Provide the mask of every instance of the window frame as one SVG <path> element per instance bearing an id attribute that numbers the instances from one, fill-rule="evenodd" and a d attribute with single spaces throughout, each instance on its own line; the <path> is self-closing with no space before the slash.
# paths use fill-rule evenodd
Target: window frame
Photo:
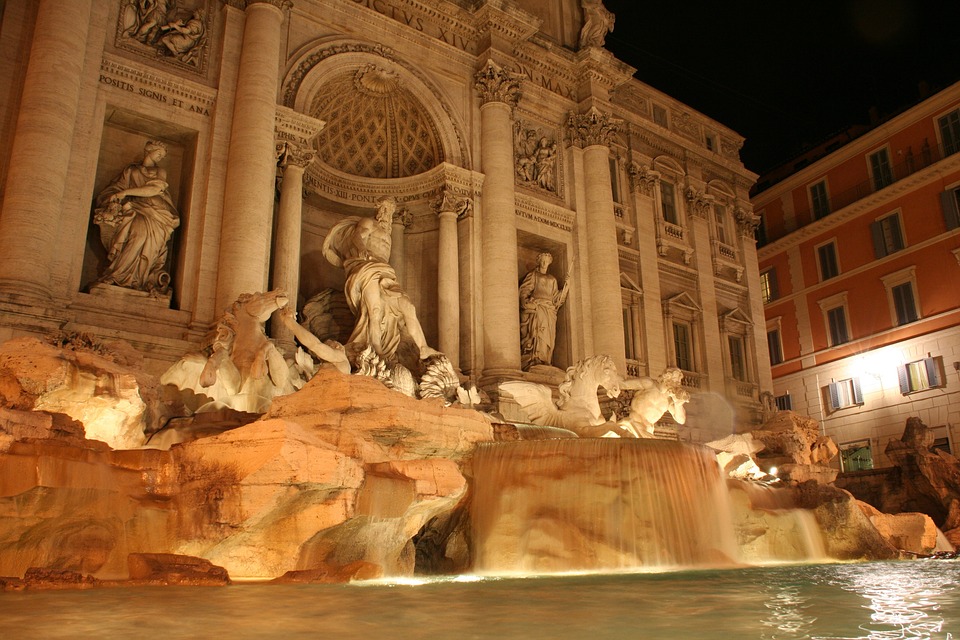
<path id="1" fill-rule="evenodd" d="M 760 287 L 761 299 L 765 305 L 780 298 L 778 279 L 777 279 L 776 266 L 772 266 L 760 272 Z"/>
<path id="2" fill-rule="evenodd" d="M 835 237 L 828 240 L 815 246 L 815 254 L 819 277 L 821 282 L 837 277 L 841 273 L 839 261 L 838 246 Z M 833 272 L 829 274 L 825 272 L 823 256 L 824 254 L 823 250 L 829 246 L 831 248 L 832 264 Z"/>
<path id="3" fill-rule="evenodd" d="M 774 396 L 774 401 L 776 406 L 779 411 L 792 411 L 792 400 L 790 392 L 786 391 L 785 393 L 779 396 Z"/>
<path id="4" fill-rule="evenodd" d="M 808 193 L 810 200 L 811 211 L 815 220 L 819 220 L 827 216 L 831 213 L 829 194 L 827 190 L 827 181 L 825 178 L 808 186 Z"/>
<path id="5" fill-rule="evenodd" d="M 652 103 L 651 113 L 651 117 L 654 123 L 666 129 L 669 129 L 669 110 L 665 107 L 656 103 Z"/>
<path id="6" fill-rule="evenodd" d="M 839 381 L 831 380 L 824 388 L 826 395 L 827 405 L 831 413 L 841 410 L 854 407 L 859 407 L 865 404 L 860 383 L 858 377 L 850 377 Z"/>
<path id="7" fill-rule="evenodd" d="M 906 240 L 900 211 L 896 210 L 875 219 L 870 226 L 875 256 L 878 260 L 907 248 Z"/>
<path id="8" fill-rule="evenodd" d="M 909 395 L 933 389 L 945 388 L 947 383 L 943 360 L 943 356 L 931 356 L 928 353 L 928 357 L 906 363 L 897 367 L 899 387 L 902 395 Z M 912 370 L 916 372 L 917 378 L 923 380 L 922 386 L 914 384 L 914 379 L 911 375 Z"/>
<path id="9" fill-rule="evenodd" d="M 872 451 L 872 443 L 868 438 L 859 440 L 842 443 L 838 445 L 839 453 L 839 460 L 842 472 L 848 472 L 870 470 L 874 469 Z M 853 469 L 849 469 L 845 461 L 847 457 L 843 455 L 845 451 L 855 450 L 857 451 L 861 449 L 866 449 L 869 454 L 869 461 L 867 465 Z"/>
<path id="10" fill-rule="evenodd" d="M 894 177 L 890 151 L 888 147 L 884 146 L 867 155 L 867 162 L 871 183 L 875 191 L 879 191 L 891 185 L 895 181 Z"/>
<path id="11" fill-rule="evenodd" d="M 660 215 L 663 220 L 669 224 L 676 226 L 681 226 L 676 194 L 676 186 L 672 181 L 661 179 L 659 185 L 659 195 Z M 670 193 L 670 210 L 673 216 L 673 221 L 667 217 L 667 199 L 664 190 L 666 187 Z"/>
<path id="12" fill-rule="evenodd" d="M 892 326 L 897 327 L 912 323 L 923 318 L 920 312 L 919 295 L 916 277 L 916 266 L 912 265 L 881 277 L 882 282 L 886 292 Z M 895 288 L 910 285 L 912 297 L 914 318 L 905 322 L 901 321 L 896 298 Z"/>
<path id="13" fill-rule="evenodd" d="M 941 206 L 945 226 L 947 231 L 949 231 L 960 228 L 960 185 L 955 185 L 946 189 L 940 194 Z"/>
<path id="14" fill-rule="evenodd" d="M 850 319 L 848 305 L 848 293 L 844 291 L 827 298 L 818 301 L 824 320 L 825 333 L 827 340 L 828 348 L 850 343 L 853 339 L 853 335 L 850 324 Z M 831 311 L 841 310 L 843 318 L 843 328 L 845 340 L 838 342 L 836 334 L 831 322 Z"/>
<path id="15" fill-rule="evenodd" d="M 944 157 L 951 155 L 960 151 L 960 108 L 955 108 L 936 117 L 936 126 L 937 134 L 940 140 L 940 145 L 943 150 Z"/>

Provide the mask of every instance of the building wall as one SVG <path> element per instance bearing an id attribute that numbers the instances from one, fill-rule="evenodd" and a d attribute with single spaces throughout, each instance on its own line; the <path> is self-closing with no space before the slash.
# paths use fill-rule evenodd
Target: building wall
<path id="1" fill-rule="evenodd" d="M 954 367 L 960 358 L 960 298 L 954 281 L 960 273 L 957 255 L 960 233 L 945 217 L 941 196 L 960 187 L 960 154 L 941 135 L 938 119 L 960 108 L 959 83 L 892 118 L 753 196 L 754 209 L 763 217 L 767 244 L 758 248 L 760 271 L 775 270 L 780 295 L 764 304 L 769 329 L 779 326 L 784 360 L 772 366 L 775 396 L 789 394 L 793 409 L 820 419 L 823 429 L 841 445 L 868 439 L 875 466 L 888 465 L 883 451 L 888 441 L 901 435 L 907 416 L 919 416 L 956 450 L 960 443 L 960 375 Z M 897 371 L 928 356 L 943 364 L 943 378 L 935 388 L 903 394 Z M 892 214 L 898 214 L 902 246 L 885 255 L 876 252 L 873 227 Z M 853 378 L 859 381 L 863 403 L 836 410 L 829 408 L 828 384 Z M 891 288 L 911 282 L 918 318 L 900 323 Z M 834 345 L 825 312 L 841 303 L 845 309 L 850 340 Z M 890 159 L 890 184 L 874 185 L 870 155 L 884 149 Z M 829 241 L 835 243 L 838 274 L 822 280 L 818 248 Z M 825 183 L 830 212 L 818 219 L 813 215 L 812 185 Z"/>
<path id="2" fill-rule="evenodd" d="M 397 0 L 297 0 L 293 3 L 191 0 L 177 6 L 202 10 L 206 33 L 193 58 L 170 56 L 157 41 L 138 42 L 127 32 L 131 3 L 77 0 L 90 14 L 78 83 L 77 116 L 62 198 L 51 200 L 55 216 L 49 239 L 58 249 L 37 257 L 34 274 L 18 273 L 45 292 L 31 297 L 12 280 L 0 295 L 0 338 L 70 330 L 130 341 L 146 355 L 146 367 L 158 373 L 185 352 L 202 347 L 231 290 L 269 289 L 277 261 L 289 257 L 291 249 L 277 249 L 277 209 L 251 210 L 230 191 L 250 186 L 230 176 L 251 175 L 253 159 L 237 157 L 247 132 L 263 136 L 265 130 L 237 131 L 253 104 L 238 104 L 238 95 L 249 95 L 249 55 L 276 52 L 277 69 L 260 69 L 268 80 L 253 89 L 276 101 L 274 141 L 330 153 L 331 123 L 313 140 L 304 132 L 322 125 L 318 104 L 331 105 L 329 89 L 346 70 L 359 74 L 370 65 L 383 75 L 365 90 L 375 92 L 395 82 L 436 138 L 443 158 L 406 176 L 378 177 L 318 159 L 305 170 L 296 298 L 299 305 L 325 289 L 343 287 L 343 274 L 322 259 L 322 243 L 332 227 L 346 216 L 371 216 L 377 196 L 397 195 L 406 216 L 398 272 L 422 319 L 428 342 L 437 343 L 444 300 L 439 289 L 439 224 L 433 203 L 445 187 L 472 201 L 471 211 L 457 221 L 455 250 L 459 267 L 459 360 L 462 371 L 473 380 L 495 382 L 485 344 L 491 332 L 516 332 L 516 328 L 484 315 L 484 282 L 494 276 L 483 248 L 493 210 L 493 167 L 483 165 L 485 148 L 504 141 L 485 129 L 476 73 L 490 61 L 519 77 L 520 97 L 510 111 L 512 160 L 519 165 L 524 135 L 556 144 L 555 183 L 548 188 L 517 176 L 508 187 L 515 203 L 516 242 L 497 271 L 518 283 L 542 249 L 555 253 L 551 272 L 562 280 L 568 271 L 574 286 L 560 314 L 554 366 L 562 369 L 595 352 L 616 332 L 631 349 L 618 355 L 630 375 L 656 375 L 676 362 L 672 319 L 681 316 L 693 326 L 688 385 L 692 392 L 728 398 L 740 423 L 758 419 L 760 393 L 770 389 L 749 192 L 756 178 L 739 160 L 742 136 L 633 78 L 634 70 L 601 48 L 577 44 L 583 13 L 573 0 L 474 3 Z M 170 299 L 95 290 L 106 259 L 90 214 L 96 195 L 151 137 L 168 143 L 167 167 L 181 222 L 170 243 Z M 20 98 L 31 85 L 31 46 L 62 40 L 67 34 L 34 29 L 52 5 L 46 0 L 2 3 L 0 74 L 1 179 L 6 190 L 15 139 L 26 135 L 17 124 L 25 111 Z M 610 209 L 593 210 L 597 184 L 588 189 L 590 153 L 599 143 L 611 158 Z M 602 245 L 617 256 L 621 281 L 595 283 L 590 273 L 603 257 L 587 248 Z M 676 225 L 664 226 L 660 182 L 674 185 Z M 595 331 L 619 291 L 623 321 L 610 333 Z M 15 203 L 3 202 L 0 232 L 15 233 L 23 218 Z M 571 119 L 596 113 L 604 130 L 595 134 L 571 129 Z M 741 380 L 734 377 L 730 336 L 743 342 Z M 248 28 L 255 23 L 274 35 L 273 52 Z M 516 365 L 495 375 L 539 380 Z M 591 227 L 612 222 L 610 236 L 591 240 Z M 253 247 L 246 262 L 232 258 L 238 246 Z M 696 427 L 705 437 L 735 426 Z M 699 420 L 710 424 L 708 404 L 702 403 Z"/>

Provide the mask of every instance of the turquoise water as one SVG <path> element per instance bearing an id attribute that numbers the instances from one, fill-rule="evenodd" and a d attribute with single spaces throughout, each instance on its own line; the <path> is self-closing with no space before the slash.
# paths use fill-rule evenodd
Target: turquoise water
<path id="1" fill-rule="evenodd" d="M 284 638 L 484 639 L 488 638 L 611 639 L 867 639 L 916 638 L 960 640 L 960 561 L 932 561 L 786 566 L 714 571 L 441 581 L 420 584 L 284 585 L 242 584 L 224 588 L 168 587 L 55 592 L 0 593 L 0 638 L 156 638 L 166 640 L 185 638 Z"/>

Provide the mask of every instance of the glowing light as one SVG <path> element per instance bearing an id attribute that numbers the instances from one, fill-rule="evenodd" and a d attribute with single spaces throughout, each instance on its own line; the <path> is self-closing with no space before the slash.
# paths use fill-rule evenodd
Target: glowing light
<path id="1" fill-rule="evenodd" d="M 776 466 L 772 466 L 769 470 L 769 474 L 775 476 L 777 475 L 778 469 Z"/>

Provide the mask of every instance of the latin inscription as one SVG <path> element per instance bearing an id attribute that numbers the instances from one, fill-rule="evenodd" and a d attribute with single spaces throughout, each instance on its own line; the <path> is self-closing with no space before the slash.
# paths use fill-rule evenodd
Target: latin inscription
<path id="1" fill-rule="evenodd" d="M 161 104 L 167 104 L 194 113 L 205 116 L 210 116 L 209 108 L 205 106 L 192 103 L 179 98 L 174 97 L 162 91 L 152 88 L 137 86 L 135 84 L 101 73 L 99 77 L 99 81 L 104 84 L 114 87 L 120 90 L 134 94 Z"/>
<path id="2" fill-rule="evenodd" d="M 519 71 L 528 77 L 530 82 L 558 95 L 571 100 L 576 100 L 576 95 L 574 89 L 561 83 L 546 75 L 523 65 L 518 65 Z"/>
<path id="3" fill-rule="evenodd" d="M 419 16 L 414 15 L 384 0 L 353 0 L 356 4 L 360 4 L 392 19 L 458 48 L 464 51 L 470 51 L 472 42 L 460 35 L 438 25 L 426 22 Z"/>

